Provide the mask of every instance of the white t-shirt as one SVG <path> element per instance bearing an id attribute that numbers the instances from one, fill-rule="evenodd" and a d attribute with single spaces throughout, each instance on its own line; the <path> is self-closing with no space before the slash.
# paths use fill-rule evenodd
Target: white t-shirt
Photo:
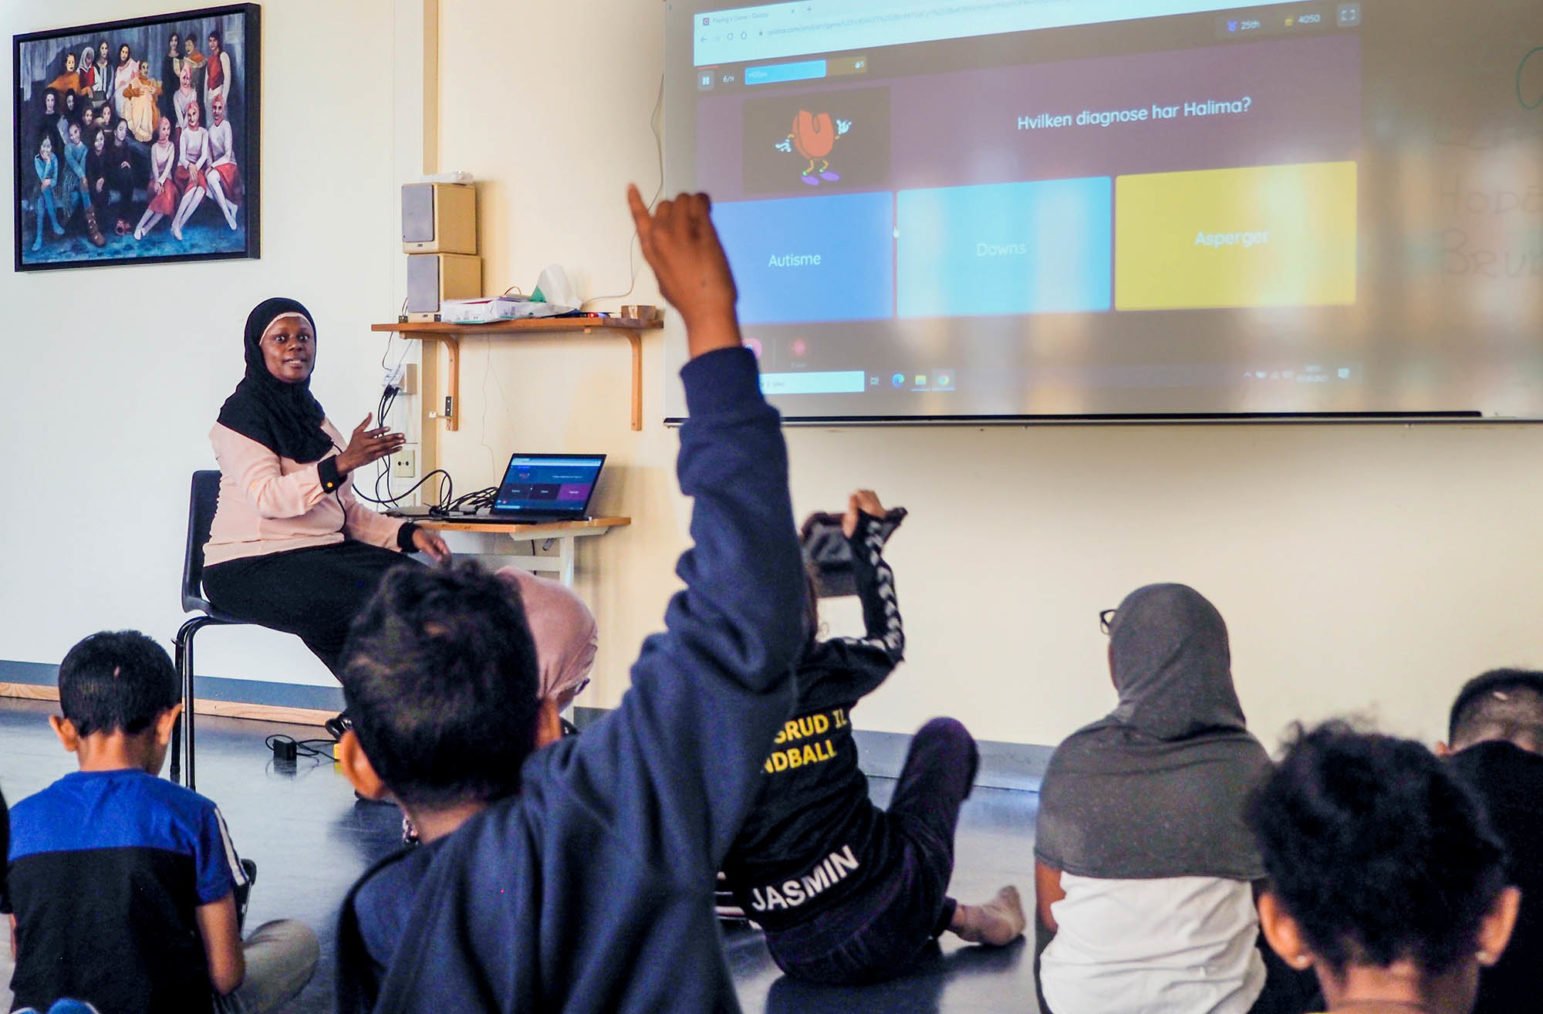
<path id="1" fill-rule="evenodd" d="M 1050 908 L 1059 930 L 1041 957 L 1041 986 L 1053 1014 L 1246 1014 L 1263 990 L 1267 971 L 1256 947 L 1258 924 L 1250 883 L 1209 877 L 1187 877 L 1141 880 L 1100 880 L 1063 873 L 1060 883 L 1067 896 Z"/>

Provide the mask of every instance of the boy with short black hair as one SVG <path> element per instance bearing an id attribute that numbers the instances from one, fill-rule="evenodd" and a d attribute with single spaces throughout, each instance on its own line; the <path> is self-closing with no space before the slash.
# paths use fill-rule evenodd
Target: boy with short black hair
<path id="1" fill-rule="evenodd" d="M 141 633 L 126 631 L 95 633 L 72 648 L 59 668 L 60 716 L 49 721 L 66 750 L 77 754 L 80 769 L 13 807 L 7 895 L 16 941 L 15 1004 L 44 1010 L 61 997 L 87 1000 L 103 1011 L 185 1011 L 214 1009 L 248 1014 L 272 1010 L 299 992 L 312 975 L 319 952 L 314 934 L 300 923 L 268 922 L 242 944 L 235 895 L 248 881 L 217 807 L 205 797 L 157 777 L 181 709 L 179 679 L 165 650 Z"/>
<path id="2" fill-rule="evenodd" d="M 1543 796 L 1543 672 L 1517 669 L 1500 669 L 1487 672 L 1465 683 L 1451 708 L 1447 743 L 1439 744 L 1437 752 L 1447 757 L 1450 769 L 1483 801 L 1491 824 L 1508 849 L 1508 877 L 1521 891 L 1520 911 L 1510 945 L 1496 963 L 1482 971 L 1474 1014 L 1497 1014 L 1535 1007 L 1538 988 L 1537 970 L 1543 959 L 1543 812 L 1537 803 Z"/>
<path id="3" fill-rule="evenodd" d="M 378 863 L 358 880 L 342 907 L 339 937 L 338 993 L 341 1010 L 372 1010 L 392 954 L 403 930 L 414 891 L 446 837 L 488 805 L 518 792 L 521 766 L 528 753 L 561 737 L 558 712 L 552 699 L 538 699 L 527 677 L 537 669 L 536 652 L 516 586 L 469 563 L 441 569 L 413 568 L 402 579 L 386 580 L 354 624 L 343 679 L 348 706 L 346 725 L 338 747 L 340 765 L 363 798 L 397 801 L 416 830 L 421 847 L 403 850 Z"/>
<path id="4" fill-rule="evenodd" d="M 344 767 L 367 795 L 389 787 L 418 821 L 426 842 L 423 870 L 383 905 L 361 905 L 369 879 L 344 909 L 340 999 L 377 1011 L 724 1011 L 738 1008 L 720 947 L 714 911 L 714 876 L 759 785 L 761 764 L 794 700 L 791 665 L 805 642 L 805 582 L 788 493 L 786 452 L 777 415 L 761 396 L 755 360 L 739 341 L 734 283 L 702 195 L 662 202 L 651 215 L 634 188 L 628 194 L 644 254 L 685 323 L 692 361 L 681 371 L 691 418 L 680 431 L 679 484 L 693 502 L 690 549 L 676 568 L 686 586 L 667 607 L 667 633 L 646 640 L 620 707 L 578 735 L 528 753 L 557 732 L 553 709 L 536 705 L 536 664 L 522 613 L 506 585 L 496 595 L 485 577 L 467 569 L 397 568 L 353 627 L 341 678 L 354 727 L 341 738 Z M 349 982 L 348 919 L 359 938 L 390 941 L 388 965 L 380 981 Z M 505 787 L 491 767 L 512 771 L 523 760 L 515 794 L 467 815 Z M 481 724 L 457 718 L 484 691 L 496 708 Z M 497 735 L 514 739 L 498 754 L 490 741 Z M 458 768 L 461 754 L 481 763 Z"/>

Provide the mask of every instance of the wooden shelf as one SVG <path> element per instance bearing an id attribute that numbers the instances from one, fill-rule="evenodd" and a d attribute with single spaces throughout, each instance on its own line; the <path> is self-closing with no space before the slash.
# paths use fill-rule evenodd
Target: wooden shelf
<path id="1" fill-rule="evenodd" d="M 637 431 L 642 430 L 642 366 L 641 341 L 643 331 L 662 329 L 662 320 L 649 321 L 625 318 L 584 318 L 529 319 L 481 324 L 452 324 L 437 322 L 403 322 L 371 325 L 372 332 L 395 333 L 404 338 L 442 344 L 447 352 L 449 367 L 445 395 L 450 398 L 450 412 L 441 415 L 449 431 L 458 431 L 461 404 L 459 393 L 459 344 L 462 337 L 477 336 L 516 338 L 599 332 L 625 337 L 631 346 L 632 374 L 631 429 Z"/>

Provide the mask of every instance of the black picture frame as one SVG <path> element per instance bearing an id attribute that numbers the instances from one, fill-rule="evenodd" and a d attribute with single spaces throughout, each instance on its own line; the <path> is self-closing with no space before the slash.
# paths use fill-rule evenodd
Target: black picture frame
<path id="1" fill-rule="evenodd" d="M 257 3 L 241 3 L 15 35 L 13 39 L 15 271 L 26 271 L 260 257 L 261 15 Z M 86 72 L 80 69 L 88 45 L 99 57 Z M 212 121 L 216 96 L 227 132 Z M 99 51 L 104 42 L 109 50 L 104 73 Z M 211 151 L 223 165 L 208 169 Z M 210 39 L 221 38 L 215 60 Z M 96 125 L 104 114 L 109 125 L 105 132 Z M 172 32 L 177 34 L 177 56 L 172 56 Z M 184 66 L 191 81 L 185 89 L 181 81 Z M 126 45 L 130 61 L 120 62 Z"/>

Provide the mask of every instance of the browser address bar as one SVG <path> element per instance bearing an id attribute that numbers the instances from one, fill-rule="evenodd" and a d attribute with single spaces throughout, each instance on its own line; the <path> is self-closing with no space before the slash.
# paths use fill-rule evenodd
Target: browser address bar
<path id="1" fill-rule="evenodd" d="M 1064 27 L 1231 10 L 1239 4 L 1206 0 L 915 0 L 909 3 L 856 0 L 804 0 L 793 2 L 698 13 L 695 19 L 695 66 L 708 66 Z M 1255 0 L 1249 8 L 1274 6 L 1301 0 Z"/>

